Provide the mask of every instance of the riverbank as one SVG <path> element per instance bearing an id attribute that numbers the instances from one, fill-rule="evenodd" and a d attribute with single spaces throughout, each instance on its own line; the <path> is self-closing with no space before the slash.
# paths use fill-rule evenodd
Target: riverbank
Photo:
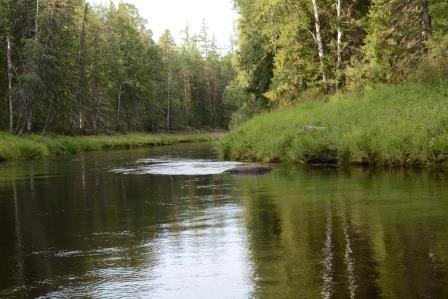
<path id="1" fill-rule="evenodd" d="M 148 134 L 138 133 L 122 135 L 78 136 L 74 137 L 60 136 L 50 136 L 28 135 L 20 137 L 5 133 L 0 133 L 0 161 L 35 159 L 51 156 L 57 156 L 73 154 L 81 152 L 145 147 L 176 144 L 179 143 L 198 142 L 215 141 L 221 138 L 225 134 L 221 133 L 191 133 L 169 134 Z"/>
<path id="2" fill-rule="evenodd" d="M 448 167 L 448 82 L 429 85 L 409 84 L 400 86 L 383 86 L 362 95 L 336 95 L 325 101 L 311 101 L 289 108 L 261 115 L 251 120 L 227 135 L 220 141 L 220 152 L 224 158 L 229 159 L 269 162 L 293 162 L 311 164 L 317 163 L 348 164 L 383 166 L 418 167 L 431 166 Z"/>

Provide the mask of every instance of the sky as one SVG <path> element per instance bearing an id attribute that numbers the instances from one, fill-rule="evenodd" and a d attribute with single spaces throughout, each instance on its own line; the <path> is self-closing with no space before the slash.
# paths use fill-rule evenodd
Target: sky
<path id="1" fill-rule="evenodd" d="M 152 30 L 154 34 L 154 40 L 157 41 L 162 32 L 166 29 L 170 30 L 177 43 L 181 41 L 181 32 L 185 27 L 187 23 L 190 27 L 190 34 L 199 33 L 203 18 L 209 28 L 209 33 L 215 36 L 218 46 L 221 51 L 225 51 L 230 48 L 230 41 L 234 31 L 234 26 L 237 16 L 233 8 L 233 0 L 124 0 L 121 1 L 131 3 L 138 7 L 140 13 L 148 22 L 148 28 Z M 87 0 L 91 3 L 108 3 L 110 0 Z M 121 2 L 118 0 L 112 0 L 116 3 Z"/>

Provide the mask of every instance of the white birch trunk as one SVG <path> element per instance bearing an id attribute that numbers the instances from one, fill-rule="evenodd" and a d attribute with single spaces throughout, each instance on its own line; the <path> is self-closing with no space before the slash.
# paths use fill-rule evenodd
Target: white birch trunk
<path id="1" fill-rule="evenodd" d="M 119 87 L 118 103 L 117 108 L 117 122 L 119 126 L 120 118 L 120 114 L 121 102 L 122 86 L 121 84 Z"/>
<path id="2" fill-rule="evenodd" d="M 319 10 L 317 4 L 317 0 L 311 0 L 313 5 L 315 22 L 315 34 L 319 57 L 322 75 L 322 78 L 323 82 L 326 82 L 326 76 L 324 68 L 324 61 L 325 55 L 320 31 L 320 27 Z"/>
<path id="3" fill-rule="evenodd" d="M 39 9 L 39 0 L 37 0 L 36 3 L 36 7 L 35 24 L 35 40 L 37 40 L 38 36 L 38 25 Z"/>
<path id="4" fill-rule="evenodd" d="M 8 79 L 8 91 L 9 111 L 9 132 L 12 133 L 13 131 L 13 114 L 14 110 L 13 110 L 12 89 L 12 80 L 13 72 L 11 54 L 11 42 L 9 34 L 8 34 L 6 38 L 7 42 L 7 59 Z"/>
<path id="5" fill-rule="evenodd" d="M 341 47 L 342 39 L 342 35 L 343 35 L 340 23 L 341 21 L 341 9 L 342 3 L 341 5 L 342 0 L 337 0 L 337 19 L 338 23 L 337 32 L 337 67 L 338 71 L 341 67 L 342 61 L 342 45 Z"/>
<path id="6" fill-rule="evenodd" d="M 33 111 L 33 109 L 34 95 L 30 97 L 30 102 L 27 104 L 29 105 L 28 110 L 28 114 L 26 122 L 26 129 L 29 133 L 32 129 Z M 40 1 L 38 0 L 36 2 L 35 28 L 34 42 L 37 43 L 38 41 L 39 25 L 38 27 L 39 11 L 39 5 Z M 33 66 L 32 67 L 35 72 L 37 69 L 37 64 L 36 60 L 37 58 L 38 57 L 34 56 Z"/>
<path id="7" fill-rule="evenodd" d="M 79 113 L 78 118 L 79 129 L 82 130 L 83 128 L 83 110 L 82 92 L 81 88 L 85 86 L 81 86 L 82 78 L 84 74 L 84 49 L 85 41 L 84 43 L 85 35 L 85 27 L 88 7 L 88 3 L 85 3 L 80 34 L 79 35 L 79 49 L 78 56 L 79 72 L 79 76 L 77 86 L 77 91 L 76 96 L 78 104 Z"/>

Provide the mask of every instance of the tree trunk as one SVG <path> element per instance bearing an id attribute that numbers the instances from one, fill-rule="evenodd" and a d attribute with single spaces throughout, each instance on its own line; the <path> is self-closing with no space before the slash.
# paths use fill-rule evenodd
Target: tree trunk
<path id="1" fill-rule="evenodd" d="M 218 116 L 217 111 L 217 103 L 218 99 L 217 90 L 217 80 L 214 76 L 213 80 L 212 89 L 212 94 L 213 112 L 213 126 L 217 127 L 217 120 Z"/>
<path id="2" fill-rule="evenodd" d="M 8 91 L 9 111 L 9 132 L 12 133 L 13 131 L 13 114 L 14 110 L 13 110 L 12 89 L 12 80 L 13 72 L 11 54 L 11 42 L 9 34 L 8 34 L 6 38 L 7 42 L 7 59 L 8 79 Z"/>
<path id="3" fill-rule="evenodd" d="M 186 122 L 189 127 L 190 125 L 190 113 L 189 109 L 191 98 L 191 90 L 190 86 L 189 77 L 190 76 L 186 75 L 184 77 L 184 100 L 185 110 Z"/>
<path id="4" fill-rule="evenodd" d="M 92 122 L 92 127 L 94 135 L 96 135 L 97 131 L 98 115 L 99 114 L 98 111 L 97 107 L 95 107 L 95 112 Z"/>
<path id="5" fill-rule="evenodd" d="M 26 128 L 27 132 L 30 132 L 32 130 L 32 126 L 33 112 L 31 108 L 30 109 L 30 113 L 29 111 L 27 122 L 27 126 Z"/>
<path id="6" fill-rule="evenodd" d="M 325 57 L 324 49 L 322 41 L 322 39 L 320 31 L 320 27 L 319 10 L 317 4 L 317 0 L 311 0 L 313 5 L 315 22 L 315 34 L 319 57 L 322 75 L 322 81 L 326 83 L 326 76 L 324 67 L 325 67 L 324 59 Z"/>
<path id="7" fill-rule="evenodd" d="M 26 129 L 29 133 L 32 129 L 33 113 L 34 99 L 35 95 L 33 94 L 29 96 L 28 111 L 26 121 Z M 36 9 L 34 35 L 34 41 L 36 44 L 38 43 L 39 25 L 38 21 L 39 17 L 39 7 L 40 1 L 36 0 Z M 31 68 L 37 75 L 37 55 L 35 52 L 33 55 L 33 60 Z M 19 134 L 22 134 L 23 130 L 24 129 L 22 129 Z"/>
<path id="8" fill-rule="evenodd" d="M 85 88 L 84 84 L 85 70 L 85 59 L 84 55 L 85 49 L 84 50 L 85 44 L 85 25 L 87 16 L 88 8 L 88 3 L 85 3 L 81 29 L 79 37 L 79 50 L 78 54 L 79 74 L 77 86 L 76 98 L 78 106 L 79 111 L 78 120 L 79 129 L 82 130 L 83 128 L 83 113 L 82 109 L 83 101 L 83 94 L 85 91 L 81 89 Z"/>
<path id="9" fill-rule="evenodd" d="M 184 105 L 186 116 L 185 114 L 187 123 L 188 125 L 188 101 L 187 96 L 188 98 L 187 91 L 187 85 L 186 80 L 184 77 L 185 82 L 184 83 Z"/>
<path id="10" fill-rule="evenodd" d="M 38 35 L 38 25 L 39 9 L 39 0 L 36 0 L 36 7 L 35 24 L 35 41 L 37 41 Z"/>
<path id="11" fill-rule="evenodd" d="M 167 90 L 167 115 L 166 119 L 167 123 L 167 130 L 169 133 L 170 129 L 170 117 L 171 117 L 170 113 L 171 105 L 170 98 L 170 94 L 171 76 L 171 71 L 170 69 L 168 73 Z"/>
<path id="12" fill-rule="evenodd" d="M 341 5 L 342 0 L 337 0 L 337 20 L 338 24 L 337 29 L 337 68 L 338 70 L 341 68 L 342 60 L 342 48 L 341 44 L 342 40 L 341 18 Z"/>
<path id="13" fill-rule="evenodd" d="M 119 90 L 118 100 L 117 111 L 117 125 L 119 125 L 120 120 L 120 116 L 121 100 L 122 90 L 122 86 L 120 83 Z"/>
<path id="14" fill-rule="evenodd" d="M 422 0 L 422 16 L 424 28 L 425 31 L 424 32 L 425 39 L 429 39 L 431 36 L 432 26 L 432 22 L 429 10 L 429 0 Z"/>
<path id="15" fill-rule="evenodd" d="M 210 80 L 207 83 L 208 91 L 209 103 L 210 119 L 210 126 L 213 122 L 213 113 L 212 100 L 213 94 L 212 96 L 212 91 L 210 79 L 209 79 Z M 210 78 L 210 74 L 209 73 L 209 77 Z"/>
<path id="16" fill-rule="evenodd" d="M 41 133 L 41 136 L 45 135 L 46 131 L 48 127 L 50 117 L 52 110 L 52 106 L 50 106 L 49 111 L 48 111 L 44 127 Z"/>

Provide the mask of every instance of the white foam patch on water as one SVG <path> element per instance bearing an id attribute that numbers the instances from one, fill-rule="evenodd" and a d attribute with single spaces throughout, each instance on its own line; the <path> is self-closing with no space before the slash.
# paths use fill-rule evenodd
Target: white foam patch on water
<path id="1" fill-rule="evenodd" d="M 145 174 L 164 175 L 169 175 L 173 176 L 180 175 L 190 176 L 209 175 L 220 174 L 237 166 L 243 164 L 239 162 L 213 161 L 214 160 L 198 160 L 182 159 L 160 158 L 149 158 L 137 160 L 135 164 L 129 167 L 114 168 L 111 172 L 122 174 L 141 175 Z"/>

